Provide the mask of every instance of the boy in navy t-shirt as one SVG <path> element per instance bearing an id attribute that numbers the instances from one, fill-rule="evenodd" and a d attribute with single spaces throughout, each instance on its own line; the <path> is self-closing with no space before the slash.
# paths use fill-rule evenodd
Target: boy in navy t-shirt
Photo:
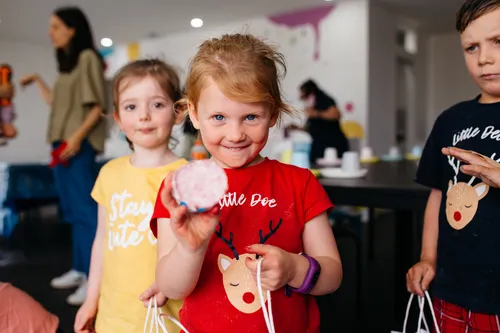
<path id="1" fill-rule="evenodd" d="M 442 154 L 450 151 L 443 147 L 453 147 L 475 151 L 496 161 L 500 159 L 500 0 L 466 0 L 458 12 L 456 27 L 459 33 L 466 64 L 471 76 L 481 90 L 481 94 L 472 100 L 459 103 L 443 112 L 436 121 L 425 147 L 416 177 L 417 182 L 432 189 L 425 212 L 421 259 L 407 274 L 407 287 L 410 292 L 422 295 L 433 281 L 434 310 L 442 333 L 459 332 L 500 332 L 500 245 L 498 241 L 500 233 L 500 190 L 492 187 L 488 182 L 462 172 L 462 163 L 460 159 Z"/>

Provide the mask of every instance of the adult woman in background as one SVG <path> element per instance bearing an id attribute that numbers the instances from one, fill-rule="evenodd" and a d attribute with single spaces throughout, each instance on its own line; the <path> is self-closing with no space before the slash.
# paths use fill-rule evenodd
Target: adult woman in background
<path id="1" fill-rule="evenodd" d="M 320 89 L 314 81 L 308 80 L 301 85 L 300 90 L 300 98 L 304 104 L 305 110 L 308 116 L 307 129 L 313 140 L 311 149 L 310 158 L 311 163 L 316 163 L 316 159 L 323 157 L 325 149 L 329 147 L 335 147 L 339 157 L 342 157 L 343 153 L 349 150 L 348 141 L 340 126 L 340 121 L 341 115 L 336 105 L 335 100 Z"/>
<path id="2" fill-rule="evenodd" d="M 57 165 L 53 168 L 64 220 L 72 224 L 73 258 L 73 269 L 59 277 L 52 280 L 51 285 L 55 288 L 79 288 L 66 300 L 73 305 L 81 305 L 85 299 L 86 291 L 86 278 L 89 269 L 91 250 L 97 224 L 97 205 L 89 196 L 97 176 L 97 168 L 95 162 L 95 155 L 103 151 L 106 134 L 106 126 L 101 115 L 107 110 L 104 71 L 104 64 L 94 45 L 93 37 L 90 26 L 83 12 L 75 7 L 64 7 L 56 10 L 50 18 L 49 34 L 56 52 L 59 76 L 52 90 L 38 74 L 27 75 L 21 79 L 21 85 L 26 86 L 32 83 L 36 84 L 44 101 L 51 106 L 48 133 L 48 139 L 54 151 L 60 151 L 60 159 L 68 162 Z"/>

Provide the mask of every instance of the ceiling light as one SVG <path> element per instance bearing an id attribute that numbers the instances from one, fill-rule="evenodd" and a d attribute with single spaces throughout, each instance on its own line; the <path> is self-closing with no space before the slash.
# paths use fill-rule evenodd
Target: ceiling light
<path id="1" fill-rule="evenodd" d="M 113 45 L 113 43 L 112 39 L 108 38 L 102 38 L 100 42 L 103 47 L 109 47 Z"/>
<path id="2" fill-rule="evenodd" d="M 199 18 L 193 18 L 191 21 L 191 26 L 195 28 L 199 28 L 203 26 L 203 20 Z"/>

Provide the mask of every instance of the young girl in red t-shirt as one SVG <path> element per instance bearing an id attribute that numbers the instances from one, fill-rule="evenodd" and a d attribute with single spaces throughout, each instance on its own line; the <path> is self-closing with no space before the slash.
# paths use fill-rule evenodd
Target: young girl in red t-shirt
<path id="1" fill-rule="evenodd" d="M 180 315 L 182 325 L 191 333 L 214 332 L 262 333 L 275 331 L 266 324 L 256 281 L 258 264 L 262 257 L 260 278 L 265 302 L 269 302 L 266 292 L 271 291 L 273 321 L 276 332 L 319 333 L 319 311 L 313 296 L 331 293 L 339 287 L 342 277 L 341 261 L 327 215 L 333 206 L 323 188 L 309 170 L 300 168 L 264 158 L 260 154 L 268 139 L 270 128 L 274 126 L 282 114 L 291 112 L 280 96 L 280 69 L 285 71 L 283 56 L 270 46 L 251 35 L 233 34 L 205 41 L 192 61 L 186 83 L 186 104 L 194 127 L 200 131 L 203 142 L 215 162 L 224 169 L 228 178 L 228 191 L 217 207 L 208 212 L 200 214 L 187 214 L 186 207 L 178 205 L 171 195 L 171 176 L 167 177 L 158 196 L 151 226 L 158 239 L 158 259 L 156 280 L 160 290 L 170 299 L 185 299 Z"/>

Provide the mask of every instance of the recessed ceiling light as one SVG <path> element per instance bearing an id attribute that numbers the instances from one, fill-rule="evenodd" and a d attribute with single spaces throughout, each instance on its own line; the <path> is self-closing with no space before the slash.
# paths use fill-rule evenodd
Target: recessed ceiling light
<path id="1" fill-rule="evenodd" d="M 100 42 L 103 47 L 109 47 L 113 45 L 113 43 L 112 39 L 108 38 L 102 38 Z"/>
<path id="2" fill-rule="evenodd" d="M 199 18 L 193 18 L 191 21 L 191 26 L 195 28 L 199 28 L 203 26 L 203 20 Z"/>

